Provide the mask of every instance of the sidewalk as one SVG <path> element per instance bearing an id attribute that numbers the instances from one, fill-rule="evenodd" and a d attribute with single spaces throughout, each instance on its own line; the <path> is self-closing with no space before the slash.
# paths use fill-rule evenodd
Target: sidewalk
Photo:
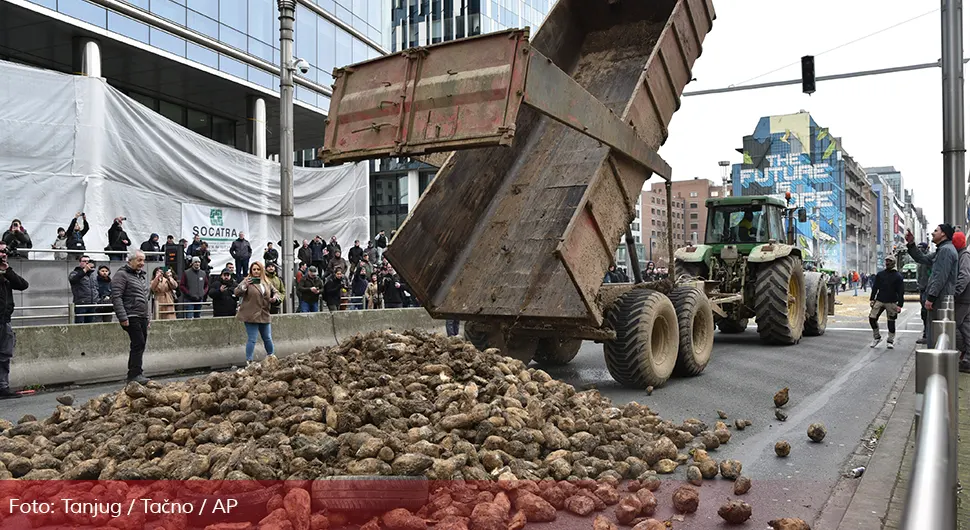
<path id="1" fill-rule="evenodd" d="M 916 442 L 914 411 L 917 397 L 915 393 L 915 370 L 912 370 L 905 386 L 898 399 L 893 413 L 882 435 L 865 473 L 838 528 L 843 529 L 877 529 L 895 530 L 900 527 L 907 494 Z M 958 480 L 964 487 L 958 494 L 957 530 L 970 530 L 970 374 L 960 374 L 959 387 L 959 421 Z"/>

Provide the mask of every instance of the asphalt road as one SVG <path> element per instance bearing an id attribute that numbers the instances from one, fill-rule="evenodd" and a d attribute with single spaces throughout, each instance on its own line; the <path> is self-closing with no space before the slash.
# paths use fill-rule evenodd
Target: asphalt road
<path id="1" fill-rule="evenodd" d="M 688 418 L 699 418 L 711 426 L 718 420 L 717 410 L 726 411 L 733 438 L 710 455 L 716 459 L 736 459 L 743 463 L 743 473 L 753 479 L 754 487 L 743 499 L 755 508 L 750 528 L 765 528 L 767 521 L 777 517 L 800 517 L 811 523 L 819 514 L 843 473 L 853 466 L 849 460 L 889 396 L 889 392 L 912 353 L 921 329 L 918 310 L 913 304 L 903 311 L 898 322 L 895 349 L 887 350 L 885 340 L 876 348 L 870 348 L 871 334 L 864 316 L 830 317 L 829 328 L 822 337 L 806 337 L 798 345 L 783 347 L 762 345 L 753 326 L 740 335 L 716 334 L 713 358 L 701 376 L 671 380 L 648 397 L 644 391 L 625 389 L 613 381 L 604 365 L 601 346 L 588 342 L 569 366 L 549 370 L 550 374 L 578 387 L 595 388 L 618 403 L 637 401 L 678 424 Z M 721 527 L 715 509 L 732 496 L 731 483 L 723 479 L 703 483 L 701 510 L 674 528 L 702 528 Z M 773 395 L 785 386 L 791 388 L 786 423 L 775 419 Z M 808 425 L 821 421 L 829 432 L 822 443 L 812 443 L 807 436 Z M 777 440 L 787 440 L 792 446 L 790 457 L 778 459 L 773 450 Z M 732 427 L 735 418 L 750 419 L 754 424 L 740 432 Z M 672 478 L 683 480 L 684 466 Z M 669 505 L 669 497 L 662 495 L 661 506 Z M 883 318 L 883 339 L 887 334 Z M 673 492 L 673 486 L 661 491 Z"/>
<path id="2" fill-rule="evenodd" d="M 765 528 L 768 520 L 778 517 L 800 517 L 811 523 L 822 509 L 866 434 L 867 429 L 884 405 L 902 369 L 912 353 L 921 325 L 916 304 L 909 304 L 900 317 L 895 350 L 867 347 L 871 337 L 864 315 L 865 298 L 851 299 L 841 296 L 840 316 L 830 318 L 828 331 L 821 337 L 805 337 L 798 345 L 783 347 L 761 345 L 753 326 L 740 335 L 716 335 L 713 359 L 701 376 L 672 380 L 648 396 L 643 391 L 626 389 L 613 382 L 604 365 L 601 346 L 586 342 L 577 358 L 568 366 L 548 370 L 550 374 L 579 388 L 593 387 L 620 404 L 633 401 L 648 405 L 665 418 L 679 423 L 686 418 L 699 418 L 712 426 L 718 419 L 716 410 L 726 411 L 733 439 L 711 454 L 715 459 L 740 459 L 744 474 L 752 478 L 754 487 L 743 499 L 755 508 L 749 528 Z M 120 383 L 42 392 L 16 400 L 0 401 L 0 416 L 15 422 L 26 413 L 43 419 L 55 410 L 55 397 L 65 392 L 75 396 L 76 404 L 123 387 Z M 675 528 L 721 528 L 723 523 L 716 514 L 717 507 L 732 496 L 731 482 L 721 479 L 704 482 L 700 511 L 672 523 Z M 683 465 L 658 492 L 660 502 L 657 517 L 674 517 L 670 507 L 670 495 L 683 479 Z M 791 399 L 786 406 L 788 421 L 775 420 L 772 398 L 776 391 L 789 386 Z M 535 528 L 589 528 L 589 522 L 564 515 L 559 521 Z M 811 443 L 806 434 L 809 423 L 823 422 L 829 432 L 821 444 Z M 776 458 L 773 449 L 776 440 L 788 440 L 793 448 L 788 458 Z M 754 424 L 741 432 L 732 427 L 735 418 L 750 419 Z M 189 375 L 158 380 L 186 379 Z"/>

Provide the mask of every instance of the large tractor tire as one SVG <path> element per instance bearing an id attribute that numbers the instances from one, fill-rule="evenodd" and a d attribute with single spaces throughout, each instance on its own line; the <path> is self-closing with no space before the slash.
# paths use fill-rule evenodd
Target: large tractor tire
<path id="1" fill-rule="evenodd" d="M 748 319 L 735 320 L 726 318 L 722 318 L 717 322 L 717 326 L 721 333 L 730 334 L 736 334 L 744 332 L 748 325 Z"/>
<path id="2" fill-rule="evenodd" d="M 755 291 L 755 309 L 759 335 L 763 341 L 773 344 L 789 345 L 798 343 L 803 334 L 806 310 L 805 295 L 805 281 L 801 261 L 790 255 L 761 265 L 757 272 Z"/>
<path id="3" fill-rule="evenodd" d="M 704 263 L 692 262 L 685 262 L 681 260 L 675 260 L 674 269 L 674 280 L 683 276 L 686 276 L 706 279 L 707 275 L 707 267 Z"/>
<path id="4" fill-rule="evenodd" d="M 703 371 L 709 362 L 712 354 L 715 329 L 710 301 L 703 292 L 696 288 L 683 286 L 675 288 L 669 295 L 676 311 L 679 331 L 679 351 L 674 373 L 681 376 L 697 376 Z"/>
<path id="5" fill-rule="evenodd" d="M 827 325 L 828 313 L 828 288 L 822 274 L 809 272 L 805 274 L 806 296 L 806 315 L 804 329 L 804 335 L 809 336 L 820 336 L 824 334 Z"/>
<path id="6" fill-rule="evenodd" d="M 573 360 L 579 352 L 583 340 L 575 339 L 540 338 L 535 353 L 534 359 L 539 365 L 551 367 L 558 366 L 564 366 Z"/>
<path id="7" fill-rule="evenodd" d="M 606 320 L 616 332 L 616 339 L 604 342 L 604 356 L 608 370 L 614 379 L 625 386 L 633 388 L 659 387 L 668 380 L 676 365 L 678 354 L 678 331 L 677 314 L 671 301 L 660 292 L 647 289 L 633 289 L 626 293 L 607 311 Z"/>
<path id="8" fill-rule="evenodd" d="M 481 351 L 491 348 L 498 348 L 503 355 L 519 360 L 528 365 L 535 355 L 538 343 L 538 338 L 520 335 L 502 331 L 499 327 L 477 322 L 466 322 L 464 332 L 465 338 Z"/>

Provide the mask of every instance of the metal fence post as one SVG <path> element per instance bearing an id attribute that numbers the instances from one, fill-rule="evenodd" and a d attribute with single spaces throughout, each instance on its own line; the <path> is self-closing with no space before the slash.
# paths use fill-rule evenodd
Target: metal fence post
<path id="1" fill-rule="evenodd" d="M 68 305 L 68 325 L 74 324 L 76 321 L 76 310 L 75 305 L 72 301 Z"/>

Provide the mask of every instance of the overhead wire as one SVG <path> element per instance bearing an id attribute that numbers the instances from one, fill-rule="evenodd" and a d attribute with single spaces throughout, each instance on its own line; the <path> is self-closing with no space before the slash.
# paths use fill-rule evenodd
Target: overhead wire
<path id="1" fill-rule="evenodd" d="M 815 54 L 815 58 L 859 42 L 914 21 L 929 15 L 940 11 L 940 7 L 929 11 L 886 27 L 866 35 L 844 43 L 830 49 Z M 770 71 L 734 84 L 728 85 L 728 87 L 735 87 L 767 76 L 793 66 L 800 64 L 800 58 L 799 60 L 774 69 Z"/>

